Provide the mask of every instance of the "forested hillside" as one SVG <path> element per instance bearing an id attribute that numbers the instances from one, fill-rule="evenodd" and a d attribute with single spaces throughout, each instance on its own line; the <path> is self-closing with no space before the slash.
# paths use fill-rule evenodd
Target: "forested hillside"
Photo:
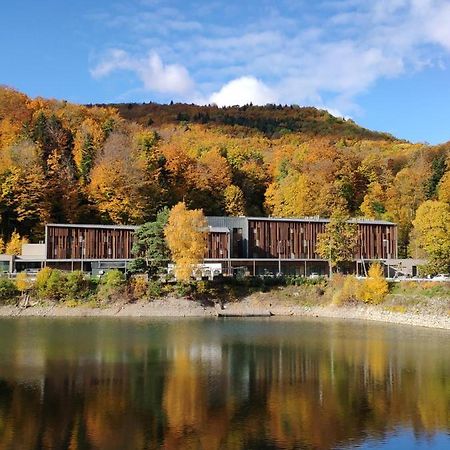
<path id="1" fill-rule="evenodd" d="M 336 118 L 318 109 L 280 106 L 218 108 L 214 106 L 136 104 L 83 106 L 52 100 L 34 99 L 8 88 L 0 88 L 0 231 L 6 241 L 14 230 L 34 241 L 42 238 L 43 224 L 47 222 L 68 222 L 141 223 L 153 219 L 160 207 L 171 206 L 184 199 L 188 206 L 203 209 L 206 214 L 296 216 L 315 215 L 328 216 L 337 208 L 345 208 L 351 215 L 392 220 L 399 224 L 401 250 L 416 255 L 412 222 L 420 205 L 430 199 L 450 204 L 450 145 L 430 146 L 400 141 L 387 134 L 377 133 L 358 127 L 354 122 Z"/>

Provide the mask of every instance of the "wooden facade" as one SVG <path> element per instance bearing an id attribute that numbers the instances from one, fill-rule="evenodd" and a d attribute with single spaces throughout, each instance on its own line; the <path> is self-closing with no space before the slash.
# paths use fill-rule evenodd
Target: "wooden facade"
<path id="1" fill-rule="evenodd" d="M 205 260 L 322 260 L 316 252 L 317 236 L 324 231 L 328 220 L 322 219 L 232 218 L 219 217 L 207 219 L 210 223 Z M 46 226 L 46 260 L 125 260 L 134 259 L 131 251 L 136 227 L 130 226 L 75 225 L 51 224 Z M 354 258 L 356 260 L 397 259 L 397 226 L 390 222 L 362 220 L 357 222 L 358 230 L 358 243 Z"/>
<path id="2" fill-rule="evenodd" d="M 314 260 L 321 259 L 316 252 L 317 235 L 324 232 L 328 219 L 284 219 L 248 218 L 246 234 L 246 258 L 251 259 Z M 358 242 L 354 256 L 355 260 L 362 259 L 372 260 L 397 258 L 397 226 L 390 222 L 362 220 L 357 222 L 358 230 Z M 231 247 L 231 259 L 243 256 L 234 255 L 235 241 L 235 234 L 232 227 L 230 230 L 231 242 L 225 241 L 221 244 L 216 240 L 213 254 L 210 250 L 207 255 L 216 254 L 207 258 L 219 259 L 226 258 L 227 250 Z M 218 246 L 222 244 L 222 253 Z"/>
<path id="3" fill-rule="evenodd" d="M 229 249 L 230 233 L 225 232 L 210 231 L 207 236 L 207 249 L 205 253 L 205 259 L 226 259 L 230 258 Z"/>
<path id="4" fill-rule="evenodd" d="M 135 227 L 118 226 L 80 225 L 61 225 L 47 225 L 46 230 L 46 237 L 47 259 L 52 260 L 72 259 L 99 260 L 120 259 L 118 260 L 132 259 L 133 257 L 131 252 Z"/>

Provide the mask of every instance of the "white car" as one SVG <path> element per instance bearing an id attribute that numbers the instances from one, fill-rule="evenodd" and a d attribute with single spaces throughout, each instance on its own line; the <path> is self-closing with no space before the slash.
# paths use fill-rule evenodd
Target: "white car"
<path id="1" fill-rule="evenodd" d="M 449 281 L 450 283 L 450 276 L 446 274 L 438 274 L 432 278 L 432 281 Z"/>

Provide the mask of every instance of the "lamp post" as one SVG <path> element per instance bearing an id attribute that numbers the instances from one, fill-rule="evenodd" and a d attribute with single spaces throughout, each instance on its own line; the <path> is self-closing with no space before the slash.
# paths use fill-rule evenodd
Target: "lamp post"
<path id="1" fill-rule="evenodd" d="M 389 240 L 385 238 L 383 240 L 383 244 L 385 251 L 386 260 L 387 264 L 387 273 L 388 279 L 390 276 L 390 264 L 389 259 L 390 261 L 389 246 Z"/>
<path id="2" fill-rule="evenodd" d="M 281 276 L 281 240 L 279 240 L 278 243 L 278 276 Z"/>
<path id="3" fill-rule="evenodd" d="M 82 234 L 81 236 L 80 234 L 79 239 L 81 254 L 81 266 L 80 268 L 82 273 L 84 270 L 83 258 L 84 254 L 84 240 Z"/>

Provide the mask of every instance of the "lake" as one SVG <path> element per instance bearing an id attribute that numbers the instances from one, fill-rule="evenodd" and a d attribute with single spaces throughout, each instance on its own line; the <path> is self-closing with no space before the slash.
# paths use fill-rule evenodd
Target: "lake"
<path id="1" fill-rule="evenodd" d="M 246 449 L 450 449 L 450 332 L 364 322 L 315 319 L 93 319 L 0 318 L 0 449 L 109 449 Z"/>

